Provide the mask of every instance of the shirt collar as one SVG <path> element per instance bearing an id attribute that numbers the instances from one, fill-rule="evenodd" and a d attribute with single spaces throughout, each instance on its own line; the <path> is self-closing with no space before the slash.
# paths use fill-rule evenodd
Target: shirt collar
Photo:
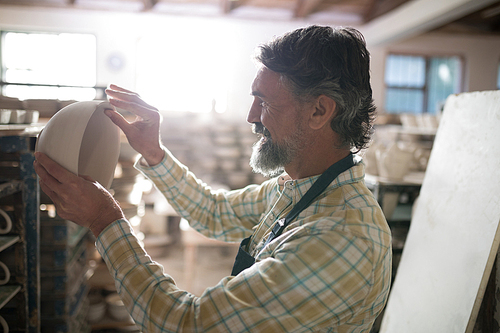
<path id="1" fill-rule="evenodd" d="M 360 156 L 354 155 L 355 164 L 353 167 L 339 175 L 330 185 L 329 188 L 335 188 L 345 184 L 357 182 L 364 178 L 364 172 L 365 166 Z M 317 175 L 300 179 L 294 180 L 286 173 L 284 173 L 277 177 L 276 183 L 280 191 L 281 191 L 287 182 L 293 182 L 294 187 L 298 189 L 301 193 L 305 193 L 319 177 L 321 175 Z"/>

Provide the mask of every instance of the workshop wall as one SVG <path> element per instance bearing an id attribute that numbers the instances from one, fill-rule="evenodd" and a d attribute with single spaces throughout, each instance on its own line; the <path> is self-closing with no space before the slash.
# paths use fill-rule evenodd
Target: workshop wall
<path id="1" fill-rule="evenodd" d="M 115 83 L 132 89 L 136 89 L 136 71 L 137 43 L 141 37 L 153 34 L 183 34 L 186 29 L 226 29 L 238 37 L 230 41 L 230 45 L 232 61 L 226 65 L 230 67 L 228 81 L 229 88 L 226 117 L 243 120 L 252 99 L 249 95 L 250 85 L 255 74 L 255 68 L 251 61 L 251 56 L 257 44 L 265 42 L 274 36 L 309 23 L 298 20 L 293 22 L 240 20 L 216 17 L 195 17 L 163 15 L 151 13 L 114 13 L 103 11 L 75 10 L 66 8 L 38 9 L 34 10 L 26 7 L 4 7 L 0 11 L 0 30 L 13 30 L 92 33 L 97 36 L 97 85 L 106 86 L 110 83 Z M 500 36 L 478 36 L 458 34 L 428 33 L 423 35 L 390 45 L 370 47 L 372 66 L 372 83 L 376 107 L 383 113 L 385 83 L 384 82 L 385 58 L 389 52 L 400 52 L 412 54 L 445 55 L 460 55 L 464 61 L 464 91 L 492 90 L 496 89 L 496 78 L 500 54 Z M 123 64 L 119 71 L 109 65 L 110 57 L 120 56 Z"/>

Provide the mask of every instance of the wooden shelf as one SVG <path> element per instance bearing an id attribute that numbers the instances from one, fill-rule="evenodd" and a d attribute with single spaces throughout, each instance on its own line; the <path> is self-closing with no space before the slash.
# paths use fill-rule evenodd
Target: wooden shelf
<path id="1" fill-rule="evenodd" d="M 21 290 L 21 286 L 17 285 L 3 285 L 5 286 L 0 286 L 0 308 L 2 308 L 6 304 Z"/>
<path id="2" fill-rule="evenodd" d="M 0 236 L 0 251 L 2 251 L 14 244 L 20 240 L 20 237 L 18 236 Z"/>
<path id="3" fill-rule="evenodd" d="M 8 196 L 21 190 L 22 186 L 22 182 L 17 180 L 13 180 L 8 182 L 0 184 L 0 198 Z"/>
<path id="4" fill-rule="evenodd" d="M 2 178 L 0 185 L 0 191 L 1 205 L 9 207 L 9 213 L 13 213 L 14 217 L 12 221 L 15 234 L 0 235 L 0 251 L 10 247 L 15 248 L 16 259 L 11 268 L 16 272 L 16 283 L 0 286 L 0 307 L 6 305 L 17 293 L 15 305 L 15 318 L 10 322 L 16 326 L 15 331 L 34 333 L 40 332 L 40 303 L 39 222 L 39 189 L 37 177 L 33 167 L 34 157 L 34 149 L 36 142 L 36 134 L 39 129 L 34 126 L 0 126 L 0 159 L 5 162 L 0 167 Z"/>
<path id="5" fill-rule="evenodd" d="M 8 124 L 4 125 L 4 124 L 0 125 L 0 137 L 3 136 L 36 136 L 42 130 L 45 125 L 44 123 L 38 123 L 36 124 Z"/>

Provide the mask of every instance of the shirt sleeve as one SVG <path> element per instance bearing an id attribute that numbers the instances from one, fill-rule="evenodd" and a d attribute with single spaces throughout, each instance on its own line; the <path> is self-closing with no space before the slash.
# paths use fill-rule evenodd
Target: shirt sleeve
<path id="1" fill-rule="evenodd" d="M 365 240 L 336 232 L 315 232 L 300 228 L 286 239 L 276 239 L 272 244 L 274 255 L 255 264 L 235 277 L 224 277 L 216 286 L 209 288 L 199 297 L 179 289 L 172 278 L 163 272 L 163 267 L 151 260 L 139 243 L 127 221 L 119 220 L 110 225 L 99 235 L 96 245 L 115 280 L 117 290 L 138 326 L 145 332 L 305 332 L 345 324 L 365 311 L 366 318 L 362 316 L 353 332 L 360 332 L 363 325 L 370 327 L 374 310 L 371 304 L 364 307 L 365 302 L 374 303 L 367 296 L 379 283 L 373 279 L 373 262 L 371 258 L 371 246 Z"/>
<path id="2" fill-rule="evenodd" d="M 252 234 L 252 228 L 257 225 L 263 212 L 267 207 L 267 193 L 272 186 L 270 182 L 266 185 L 251 185 L 239 190 L 232 191 L 220 190 L 216 191 L 200 180 L 165 149 L 165 158 L 158 165 L 151 167 L 145 166 L 138 162 L 135 166 L 139 170 L 154 183 L 157 188 L 166 198 L 179 215 L 189 221 L 190 226 L 206 236 L 224 241 L 238 241 Z"/>

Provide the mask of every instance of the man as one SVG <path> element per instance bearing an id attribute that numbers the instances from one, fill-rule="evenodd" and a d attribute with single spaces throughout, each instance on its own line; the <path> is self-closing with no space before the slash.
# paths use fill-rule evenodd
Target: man
<path id="1" fill-rule="evenodd" d="M 97 238 L 96 245 L 116 282 L 117 289 L 136 323 L 146 332 L 367 332 L 383 308 L 389 291 L 391 268 L 391 238 L 389 229 L 379 206 L 364 184 L 364 165 L 349 152 L 364 148 L 368 143 L 374 115 L 369 77 L 369 56 L 362 35 L 354 29 L 311 26 L 288 33 L 262 46 L 256 58 L 260 65 L 252 87 L 253 102 L 247 118 L 261 138 L 255 145 L 250 164 L 255 170 L 267 175 L 283 174 L 260 185 L 252 185 L 240 190 L 215 192 L 198 180 L 160 144 L 159 133 L 160 116 L 157 110 L 147 104 L 136 94 L 113 85 L 107 91 L 111 104 L 137 114 L 137 119 L 130 124 L 114 110 L 106 113 L 125 133 L 130 143 L 143 156 L 136 166 L 153 181 L 181 216 L 189 220 L 192 227 L 210 237 L 228 241 L 243 241 L 232 274 L 198 297 L 177 288 L 172 278 L 162 272 L 164 268 L 152 261 L 139 244 L 116 201 L 98 184 L 88 178 L 72 175 L 44 155 L 38 153 L 35 165 L 42 189 L 54 200 L 59 215 L 89 228 Z"/>

